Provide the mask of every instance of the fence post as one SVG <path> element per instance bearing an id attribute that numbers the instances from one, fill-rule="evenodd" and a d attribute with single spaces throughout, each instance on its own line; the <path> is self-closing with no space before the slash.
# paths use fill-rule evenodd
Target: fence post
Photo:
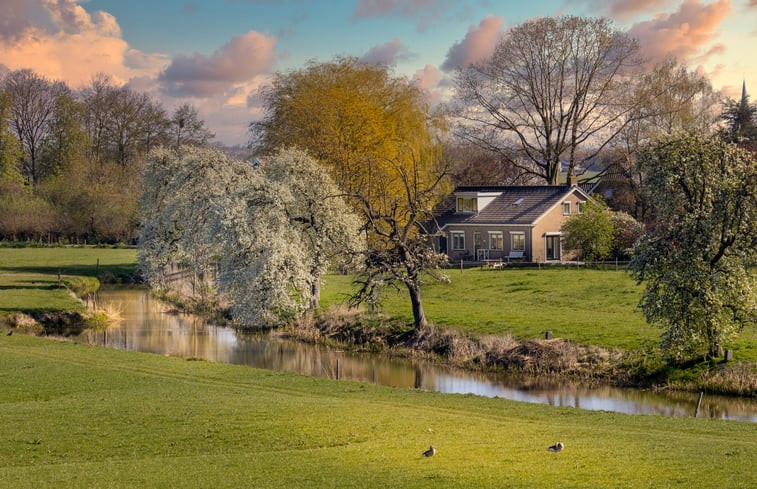
<path id="1" fill-rule="evenodd" d="M 699 396 L 695 410 L 694 415 L 695 419 L 697 417 L 701 404 L 704 392 L 702 391 L 700 391 Z"/>

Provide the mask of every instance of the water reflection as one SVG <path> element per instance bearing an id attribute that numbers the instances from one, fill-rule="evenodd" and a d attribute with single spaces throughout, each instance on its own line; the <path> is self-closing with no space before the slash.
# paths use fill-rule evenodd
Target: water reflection
<path id="1" fill-rule="evenodd" d="M 692 416 L 696 405 L 697 395 L 693 393 L 659 393 L 639 390 L 602 387 L 589 389 L 571 385 L 547 385 L 529 382 L 522 378 L 507 378 L 442 368 L 431 363 L 338 351 L 317 345 L 309 345 L 253 334 L 238 332 L 230 328 L 217 327 L 191 315 L 169 313 L 167 306 L 152 298 L 145 289 L 115 289 L 101 291 L 100 300 L 120 310 L 124 321 L 106 331 L 83 333 L 76 341 L 117 348 L 189 358 L 193 357 L 213 361 L 336 379 L 345 379 L 391 386 L 413 388 L 448 393 L 473 394 L 555 406 L 570 406 L 583 409 L 670 416 Z M 705 396 L 699 416 L 757 422 L 757 400 L 716 396 Z"/>

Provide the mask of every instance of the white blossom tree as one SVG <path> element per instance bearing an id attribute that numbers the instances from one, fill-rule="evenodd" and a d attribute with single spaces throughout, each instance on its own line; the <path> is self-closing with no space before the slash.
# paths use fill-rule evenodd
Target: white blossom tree
<path id="1" fill-rule="evenodd" d="M 646 175 L 645 191 L 656 212 L 654 227 L 636 244 L 630 268 L 638 282 L 645 284 L 646 290 L 640 304 L 649 322 L 656 322 L 665 329 L 662 339 L 663 346 L 679 357 L 699 353 L 712 357 L 744 327 L 757 323 L 757 293 L 753 268 L 757 260 L 757 161 L 749 152 L 716 139 L 687 134 L 680 134 L 663 138 L 639 154 L 637 161 L 640 168 Z"/>
<path id="2" fill-rule="evenodd" d="M 295 150 L 282 151 L 269 158 L 265 169 L 256 169 L 250 164 L 230 159 L 214 148 L 183 147 L 176 151 L 163 149 L 152 152 L 146 175 L 146 188 L 142 200 L 143 227 L 140 242 L 140 261 L 148 283 L 164 288 L 163 274 L 169 263 L 180 263 L 231 304 L 232 315 L 239 324 L 274 326 L 290 321 L 306 310 L 317 307 L 322 276 L 334 256 L 358 253 L 364 244 L 360 238 L 359 222 L 341 198 L 339 190 L 320 166 L 303 152 Z M 206 280 L 211 270 L 218 272 L 213 282 Z"/>

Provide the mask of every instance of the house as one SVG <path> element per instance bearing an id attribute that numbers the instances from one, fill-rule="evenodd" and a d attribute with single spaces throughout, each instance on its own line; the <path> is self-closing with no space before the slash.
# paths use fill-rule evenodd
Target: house
<path id="1" fill-rule="evenodd" d="M 577 185 L 551 185 L 547 186 L 468 186 L 456 188 L 453 195 L 446 200 L 446 205 L 437 218 L 437 233 L 435 245 L 437 251 L 446 253 L 452 261 L 510 260 L 516 258 L 531 262 L 558 262 L 573 259 L 572 255 L 563 252 L 561 227 L 568 218 L 582 212 L 582 207 L 590 198 L 587 192 Z"/>

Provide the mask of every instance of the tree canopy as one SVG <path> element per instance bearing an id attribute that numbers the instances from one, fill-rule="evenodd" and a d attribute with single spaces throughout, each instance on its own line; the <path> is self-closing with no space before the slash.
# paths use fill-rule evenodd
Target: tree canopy
<path id="1" fill-rule="evenodd" d="M 640 304 L 648 320 L 664 327 L 663 345 L 674 354 L 686 355 L 698 352 L 712 356 L 743 327 L 757 324 L 757 292 L 753 268 L 757 259 L 757 161 L 749 152 L 715 138 L 686 134 L 680 134 L 661 138 L 638 154 L 638 165 L 646 175 L 645 193 L 655 209 L 655 224 L 636 245 L 630 269 L 639 282 L 645 284 L 645 293 Z"/>
<path id="2" fill-rule="evenodd" d="M 567 161 L 569 175 L 574 174 L 583 162 L 591 160 L 620 132 L 631 111 L 624 94 L 628 92 L 629 74 L 641 64 L 636 41 L 617 29 L 606 19 L 585 18 L 566 16 L 557 18 L 545 17 L 527 21 L 508 30 L 496 47 L 491 58 L 463 69 L 458 76 L 456 85 L 458 98 L 462 105 L 458 115 L 463 119 L 457 130 L 463 137 L 509 156 L 522 172 L 540 177 L 548 184 L 558 184 L 562 161 Z"/>
<path id="3" fill-rule="evenodd" d="M 252 142 L 263 155 L 282 147 L 292 146 L 305 150 L 327 169 L 353 209 L 360 215 L 367 234 L 367 246 L 360 292 L 354 297 L 358 301 L 375 300 L 380 288 L 396 282 L 406 286 L 412 302 L 416 327 L 427 323 L 420 298 L 422 271 L 436 268 L 442 258 L 421 244 L 423 225 L 431 219 L 433 207 L 443 197 L 448 169 L 440 153 L 436 137 L 443 128 L 443 120 L 431 113 L 423 93 L 405 78 L 394 76 L 386 66 L 363 64 L 354 58 L 338 58 L 331 62 L 321 63 L 311 62 L 301 69 L 275 75 L 272 85 L 261 92 L 266 114 L 262 121 L 251 124 Z"/>

